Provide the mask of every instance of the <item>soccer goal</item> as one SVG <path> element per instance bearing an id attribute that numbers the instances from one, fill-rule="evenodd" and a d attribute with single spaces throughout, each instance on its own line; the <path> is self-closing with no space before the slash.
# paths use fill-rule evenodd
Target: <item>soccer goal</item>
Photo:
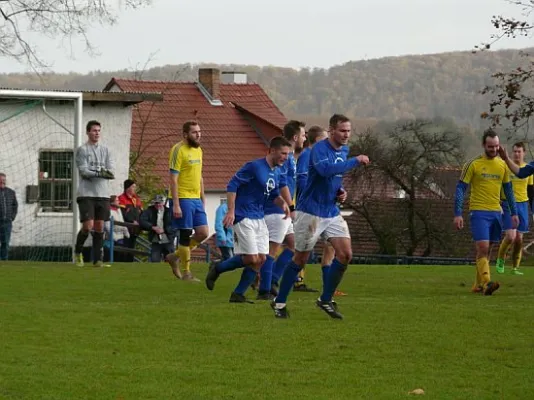
<path id="1" fill-rule="evenodd" d="M 82 126 L 83 94 L 76 92 L 34 91 L 28 90 L 0 90 L 0 171 L 6 175 L 7 185 L 16 192 L 18 203 L 18 213 L 12 227 L 9 260 L 54 261 L 71 261 L 76 234 L 79 229 L 78 209 L 75 201 L 78 176 L 74 160 L 75 149 L 82 144 Z"/>

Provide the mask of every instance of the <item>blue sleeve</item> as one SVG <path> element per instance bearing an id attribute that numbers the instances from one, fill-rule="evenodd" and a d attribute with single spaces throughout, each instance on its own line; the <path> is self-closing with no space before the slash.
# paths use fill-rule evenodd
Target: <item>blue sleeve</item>
<path id="1" fill-rule="evenodd" d="M 233 177 L 232 177 L 227 186 L 227 192 L 235 193 L 239 187 L 250 182 L 254 177 L 253 162 L 246 163 Z"/>
<path id="2" fill-rule="evenodd" d="M 297 162 L 296 185 L 297 193 L 303 191 L 306 185 L 308 177 L 309 161 L 309 156 L 310 152 L 306 151 L 305 153 L 302 153 Z"/>
<path id="3" fill-rule="evenodd" d="M 225 212 L 224 207 L 221 206 L 217 208 L 216 212 L 215 225 L 216 237 L 218 241 L 225 241 L 226 239 L 223 224 L 222 222 L 224 217 Z"/>
<path id="4" fill-rule="evenodd" d="M 503 188 L 510 210 L 511 215 L 517 215 L 517 210 L 515 198 L 513 190 L 512 182 L 506 182 L 508 183 L 503 183 Z"/>
<path id="5" fill-rule="evenodd" d="M 467 191 L 468 184 L 462 181 L 458 181 L 456 188 L 455 196 L 454 213 L 455 217 L 460 216 L 462 216 L 464 199 L 466 191 Z"/>
<path id="6" fill-rule="evenodd" d="M 311 155 L 313 166 L 320 175 L 324 177 L 329 177 L 343 173 L 359 165 L 359 161 L 354 157 L 342 162 L 333 163 L 329 160 L 328 155 L 319 149 L 314 146 L 311 151 Z"/>
<path id="7" fill-rule="evenodd" d="M 174 169 L 170 169 L 170 173 L 174 175 L 179 175 L 179 171 L 178 171 Z"/>
<path id="8" fill-rule="evenodd" d="M 517 176 L 519 178 L 523 179 L 529 177 L 529 176 L 534 174 L 534 162 L 532 162 L 519 169 Z"/>

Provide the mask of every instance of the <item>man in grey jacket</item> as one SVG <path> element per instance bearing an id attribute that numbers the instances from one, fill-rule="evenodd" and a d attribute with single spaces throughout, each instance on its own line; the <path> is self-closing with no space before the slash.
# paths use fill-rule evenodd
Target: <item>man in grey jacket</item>
<path id="1" fill-rule="evenodd" d="M 86 130 L 88 141 L 77 149 L 75 158 L 79 173 L 80 179 L 77 194 L 77 200 L 82 227 L 77 236 L 75 251 L 75 262 L 77 266 L 83 266 L 84 262 L 82 252 L 84 244 L 90 232 L 93 231 L 93 266 L 98 267 L 103 267 L 103 246 L 104 224 L 110 217 L 110 189 L 109 180 L 114 178 L 114 163 L 108 148 L 99 142 L 101 134 L 101 125 L 98 121 L 92 120 L 87 123 Z"/>
<path id="2" fill-rule="evenodd" d="M 6 175 L 0 172 L 0 260 L 8 260 L 8 255 L 9 245 L 12 229 L 12 223 L 16 217 L 18 209 L 18 204 L 15 192 L 6 186 Z"/>

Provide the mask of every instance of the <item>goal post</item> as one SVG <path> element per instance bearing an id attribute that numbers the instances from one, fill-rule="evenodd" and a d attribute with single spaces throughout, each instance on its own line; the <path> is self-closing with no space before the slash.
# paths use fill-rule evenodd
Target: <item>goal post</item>
<path id="1" fill-rule="evenodd" d="M 79 178 L 74 155 L 77 148 L 82 145 L 83 135 L 83 92 L 73 92 L 6 89 L 0 89 L 0 140 L 5 150 L 0 150 L 0 172 L 6 173 L 9 187 L 11 183 L 17 185 L 20 191 L 17 195 L 20 210 L 22 205 L 33 205 L 25 211 L 33 218 L 27 217 L 22 223 L 31 224 L 35 215 L 44 214 L 42 210 L 48 210 L 35 198 L 41 195 L 41 186 L 44 193 L 52 192 L 50 206 L 56 214 L 48 213 L 53 217 L 63 216 L 63 222 L 54 228 L 58 235 L 64 235 L 72 228 L 70 244 L 73 256 L 77 232 L 80 228 L 78 208 L 76 204 L 76 195 Z M 33 241 L 43 237 L 42 242 L 53 243 L 46 236 L 48 223 L 40 221 L 44 228 L 32 234 L 33 226 L 17 226 L 20 231 L 30 232 L 26 243 L 21 243 L 22 248 L 31 248 Z M 68 159 L 62 160 L 60 156 L 54 159 L 46 160 L 51 154 L 59 153 L 57 149 L 69 150 Z M 40 262 L 45 258 L 49 261 L 56 261 L 54 257 L 36 254 L 27 257 Z M 59 202 L 53 193 L 60 193 L 66 205 L 64 212 L 56 207 Z M 41 164 L 45 163 L 52 172 L 50 182 L 46 182 L 49 172 L 42 173 Z M 70 162 L 70 174 L 56 171 L 57 179 L 53 171 L 67 168 Z M 49 134 L 50 129 L 54 130 L 49 141 L 42 137 Z M 66 225 L 69 217 L 72 216 L 71 228 Z M 49 113 L 46 107 L 50 103 L 54 109 Z M 70 188 L 64 184 L 71 180 Z M 60 103 L 65 110 L 57 108 Z M 35 148 L 40 153 L 35 157 Z M 47 130 L 44 126 L 54 126 Z M 71 135 L 69 139 L 61 135 Z M 26 194 L 20 190 L 25 188 Z M 36 207 L 31 203 L 37 203 Z"/>

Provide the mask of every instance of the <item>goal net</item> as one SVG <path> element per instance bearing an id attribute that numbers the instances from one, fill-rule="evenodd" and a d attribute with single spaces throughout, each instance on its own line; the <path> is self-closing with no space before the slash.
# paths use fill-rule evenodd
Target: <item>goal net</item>
<path id="1" fill-rule="evenodd" d="M 81 141 L 82 97 L 80 93 L 16 91 L 0 90 L 0 172 L 6 175 L 6 186 L 15 191 L 18 203 L 18 211 L 12 225 L 9 253 L 9 260 L 51 261 L 56 262 L 72 261 L 73 243 L 75 234 L 79 226 L 75 195 L 78 177 L 74 162 L 74 151 Z"/>

